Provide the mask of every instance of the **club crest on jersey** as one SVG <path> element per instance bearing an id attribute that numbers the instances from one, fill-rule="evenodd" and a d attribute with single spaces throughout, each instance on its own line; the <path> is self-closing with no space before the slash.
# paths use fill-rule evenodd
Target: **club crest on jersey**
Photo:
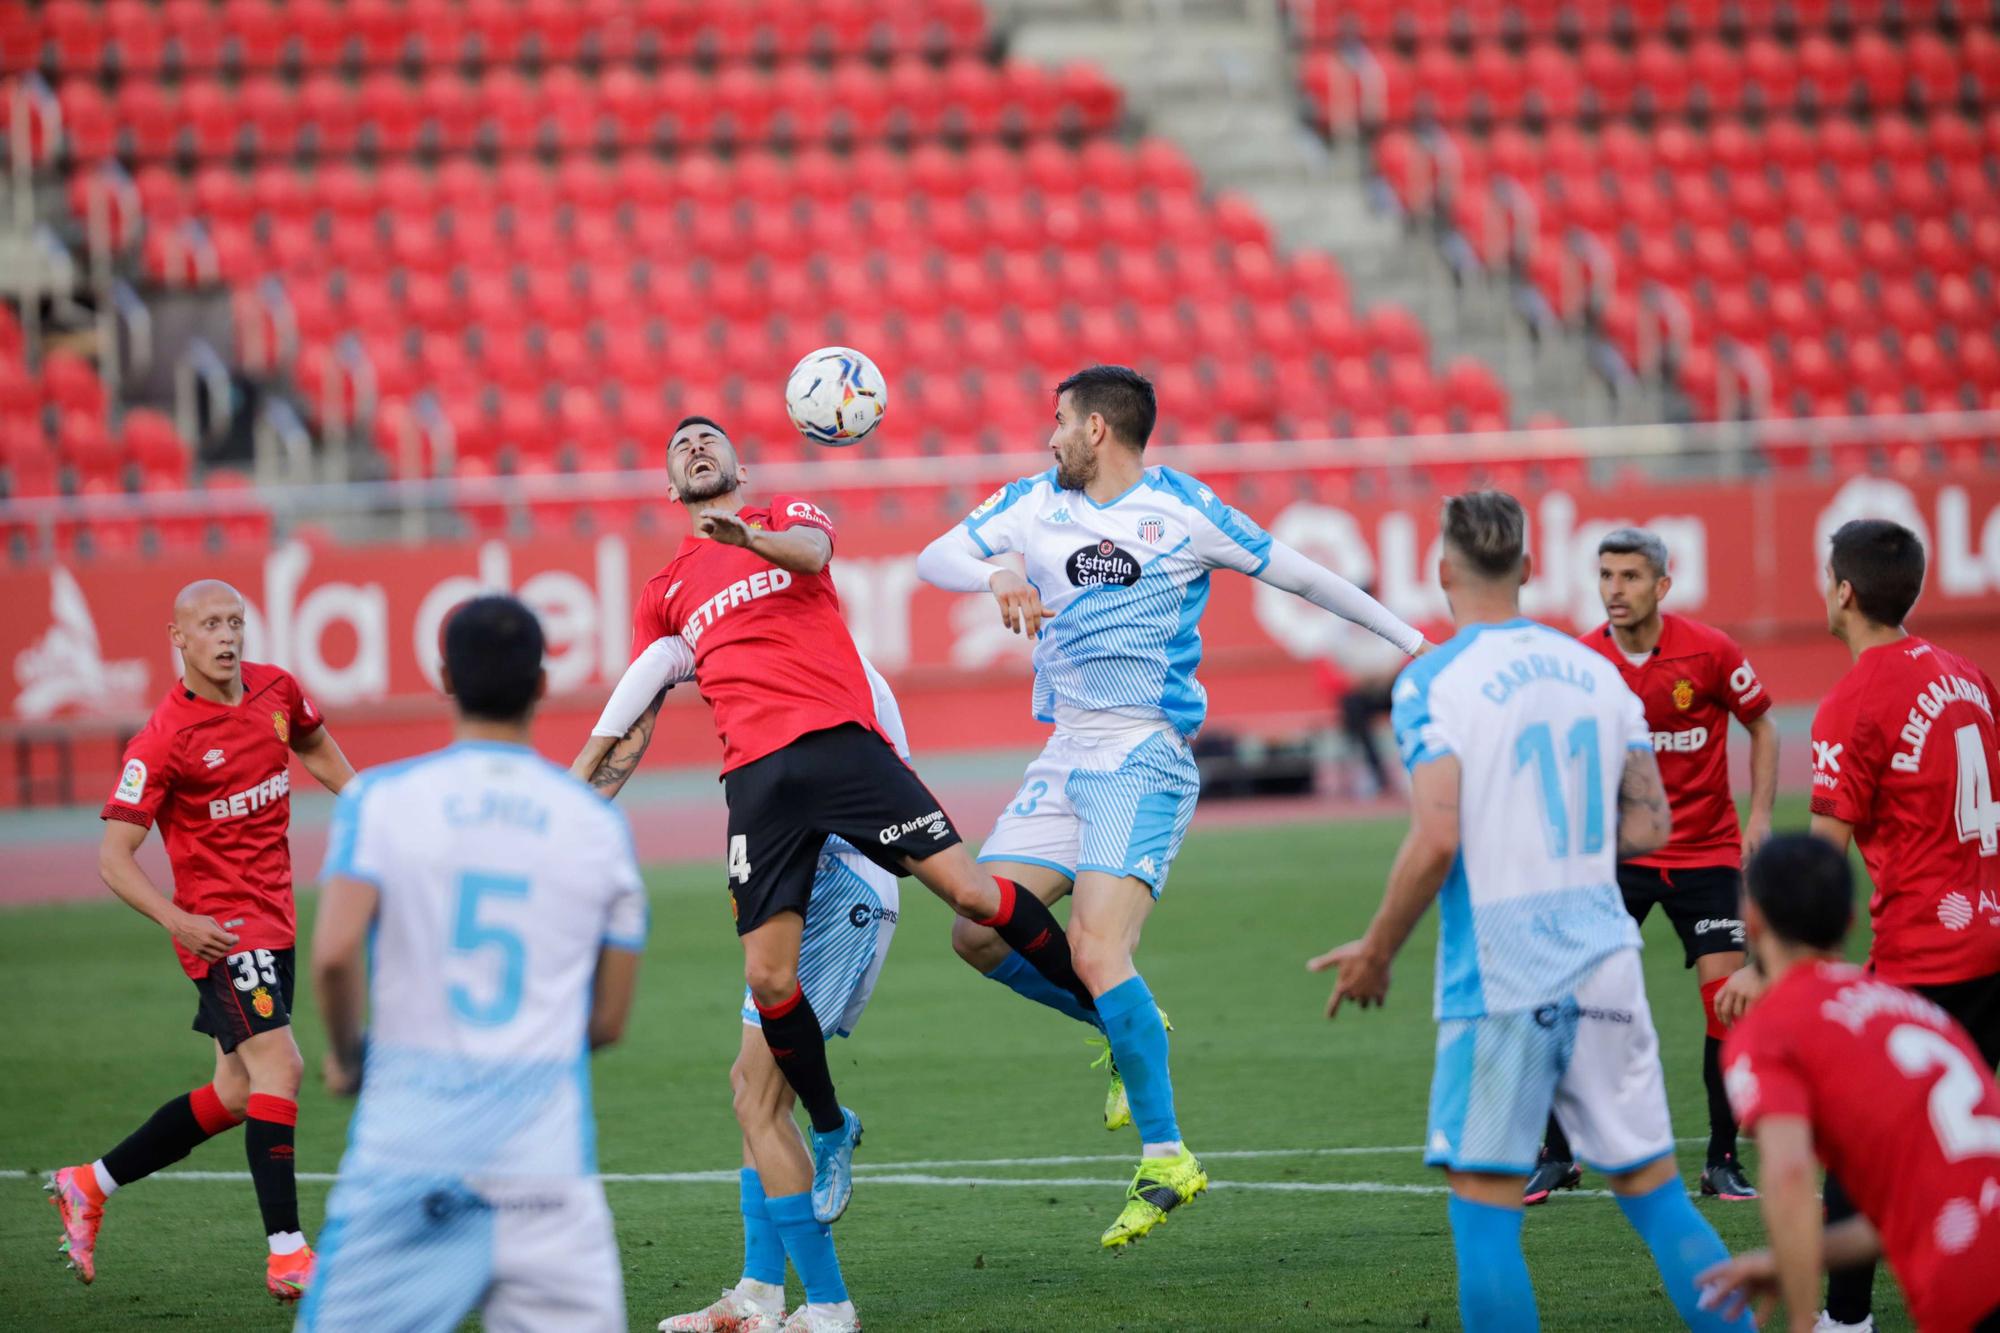
<path id="1" fill-rule="evenodd" d="M 281 743 L 289 743 L 289 723 L 284 711 L 273 711 L 271 716 L 275 732 Z"/>
<path id="2" fill-rule="evenodd" d="M 1140 571 L 1137 559 L 1107 538 L 1076 550 L 1067 560 L 1067 573 L 1072 585 L 1079 587 L 1092 587 L 1110 584 L 1129 587 L 1139 581 Z"/>
<path id="3" fill-rule="evenodd" d="M 275 1007 L 273 999 L 266 987 L 260 985 L 254 989 L 251 995 L 251 1005 L 260 1018 L 268 1019 L 272 1017 Z"/>
<path id="4" fill-rule="evenodd" d="M 1672 688 L 1672 698 L 1677 710 L 1686 711 L 1690 709 L 1694 700 L 1694 689 L 1691 681 L 1686 678 L 1677 679 Z"/>
<path id="5" fill-rule="evenodd" d="M 1164 520 L 1157 516 L 1148 516 L 1139 520 L 1137 527 L 1137 534 L 1140 541 L 1149 545 L 1157 544 L 1164 536 Z"/>

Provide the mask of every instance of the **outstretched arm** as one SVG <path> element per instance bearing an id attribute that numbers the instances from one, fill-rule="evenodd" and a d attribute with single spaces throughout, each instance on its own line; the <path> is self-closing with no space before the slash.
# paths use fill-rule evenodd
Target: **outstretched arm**
<path id="1" fill-rule="evenodd" d="M 776 566 L 794 573 L 809 575 L 818 574 L 830 563 L 833 547 L 832 540 L 824 530 L 803 524 L 776 531 L 751 528 L 735 515 L 710 511 L 696 519 L 696 527 L 703 534 L 723 544 L 744 547 Z"/>
<path id="2" fill-rule="evenodd" d="M 1003 623 L 1013 632 L 1035 637 L 1043 623 L 1054 616 L 1043 607 L 1038 593 L 1026 580 L 1003 565 L 982 558 L 974 541 L 963 526 L 956 526 L 935 539 L 919 554 L 916 567 L 920 579 L 946 591 L 974 593 L 990 590 L 996 598 Z"/>
<path id="3" fill-rule="evenodd" d="M 1655 756 L 1649 748 L 1628 748 L 1618 795 L 1619 817 L 1617 833 L 1618 859 L 1625 860 L 1651 852 L 1666 844 L 1671 832 L 1671 814 Z"/>
<path id="4" fill-rule="evenodd" d="M 651 643 L 627 668 L 610 697 L 590 737 L 570 768 L 577 778 L 599 788 L 608 799 L 615 796 L 645 752 L 667 689 L 694 676 L 694 654 L 678 636 L 665 635 Z"/>
<path id="5" fill-rule="evenodd" d="M 615 798 L 633 773 L 648 748 L 667 689 L 662 688 L 624 735 L 614 741 L 594 734 L 572 766 L 572 772 L 587 782 L 608 800 Z"/>
<path id="6" fill-rule="evenodd" d="M 1254 578 L 1292 593 L 1347 620 L 1363 626 L 1413 656 L 1427 646 L 1422 634 L 1351 582 L 1311 560 L 1295 549 L 1275 540 L 1271 543 L 1268 561 Z"/>

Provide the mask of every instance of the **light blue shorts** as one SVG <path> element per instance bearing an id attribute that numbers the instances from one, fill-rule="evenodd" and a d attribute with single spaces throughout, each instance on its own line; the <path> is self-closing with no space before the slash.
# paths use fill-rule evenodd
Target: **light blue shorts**
<path id="1" fill-rule="evenodd" d="M 1003 811 L 977 858 L 982 862 L 1015 861 L 1048 867 L 1073 880 L 1080 871 L 1090 870 L 1142 880 L 1158 898 L 1192 819 L 1200 789 L 1199 773 L 1187 741 L 1172 729 L 1147 729 L 1115 736 L 1086 736 L 1058 731 L 1028 769 L 1021 788 Z"/>
<path id="2" fill-rule="evenodd" d="M 799 963 L 799 981 L 806 1000 L 826 1036 L 849 1036 L 869 1001 L 881 971 L 899 916 L 898 880 L 840 839 L 829 837 L 820 857 L 804 921 Z M 741 1012 L 743 1023 L 761 1028 L 760 1017 L 746 987 Z"/>
<path id="3" fill-rule="evenodd" d="M 1531 1010 L 1440 1021 L 1425 1163 L 1457 1170 L 1518 1175 L 1532 1174 L 1552 1108 L 1579 1160 L 1606 1174 L 1621 1174 L 1674 1151 L 1657 1041 L 1645 993 L 1638 949 L 1623 948 L 1596 964 L 1565 998 Z"/>

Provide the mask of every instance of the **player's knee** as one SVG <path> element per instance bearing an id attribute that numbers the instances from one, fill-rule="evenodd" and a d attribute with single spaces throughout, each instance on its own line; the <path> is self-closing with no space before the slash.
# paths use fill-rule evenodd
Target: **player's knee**
<path id="1" fill-rule="evenodd" d="M 241 1048 L 245 1055 L 244 1063 L 248 1074 L 249 1091 L 296 1099 L 303 1080 L 303 1058 L 295 1042 L 285 1032 L 283 1040 L 262 1040 L 254 1052 Z M 264 1034 L 268 1038 L 275 1038 L 281 1034 Z"/>
<path id="2" fill-rule="evenodd" d="M 798 989 L 797 965 L 787 960 L 752 960 L 746 964 L 745 977 L 754 1001 L 761 1007 L 775 1006 L 790 998 Z"/>
<path id="3" fill-rule="evenodd" d="M 233 1118 L 239 1122 L 246 1118 L 250 1086 L 247 1075 L 232 1069 L 219 1069 L 211 1084 L 213 1090 L 225 1111 Z"/>
<path id="4" fill-rule="evenodd" d="M 1094 993 L 1101 993 L 1122 981 L 1133 972 L 1131 955 L 1121 940 L 1086 931 L 1071 931 L 1070 938 L 1072 965 L 1078 977 Z"/>
<path id="5" fill-rule="evenodd" d="M 989 972 L 1002 963 L 1010 949 L 993 929 L 977 925 L 966 917 L 959 917 L 954 920 L 951 935 L 952 947 L 959 957 L 982 973 Z"/>

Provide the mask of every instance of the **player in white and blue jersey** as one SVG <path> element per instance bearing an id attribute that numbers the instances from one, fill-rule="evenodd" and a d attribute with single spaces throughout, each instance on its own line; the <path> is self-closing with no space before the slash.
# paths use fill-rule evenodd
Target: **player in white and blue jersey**
<path id="1" fill-rule="evenodd" d="M 983 923 L 957 922 L 953 946 L 975 968 L 1021 994 L 1101 1029 L 1114 1070 L 1105 1127 L 1138 1124 L 1143 1156 L 1120 1216 L 1100 1239 L 1107 1249 L 1137 1240 L 1208 1185 L 1199 1162 L 1183 1143 L 1174 1112 L 1165 1022 L 1133 959 L 1142 926 L 1164 885 L 1194 810 L 1200 781 L 1189 743 L 1206 716 L 1206 695 L 1195 675 L 1201 656 L 1199 626 L 1214 569 L 1232 569 L 1284 589 L 1374 631 L 1409 654 L 1423 648 L 1421 635 L 1351 584 L 1273 538 L 1194 477 L 1143 460 L 1157 410 L 1151 383 L 1125 367 L 1093 365 L 1059 384 L 1051 448 L 1057 466 L 1001 488 L 919 556 L 919 576 L 945 590 L 993 593 L 1008 628 L 1035 637 L 1033 715 L 1055 730 L 980 852 L 1002 887 L 1001 922 L 1022 893 L 1049 903 L 1074 891 L 1068 930 L 1073 965 L 1095 999 L 1091 1008 L 1049 983 Z M 993 559 L 1009 552 L 1022 556 L 1026 578 Z"/>
<path id="2" fill-rule="evenodd" d="M 1510 495 L 1483 492 L 1453 497 L 1445 504 L 1440 579 L 1459 632 L 1404 670 L 1392 691 L 1393 723 L 1412 782 L 1413 824 L 1390 872 L 1384 901 L 1364 938 L 1311 960 L 1313 970 L 1338 969 L 1328 1017 L 1347 999 L 1366 1007 L 1385 1001 L 1392 959 L 1435 897 L 1441 914 L 1435 1004 L 1439 1033 L 1425 1161 L 1447 1170 L 1464 1327 L 1509 1333 L 1540 1327 L 1520 1241 L 1524 1182 L 1534 1168 L 1544 1122 L 1552 1107 L 1579 1155 L 1606 1175 L 1620 1207 L 1653 1253 L 1666 1291 L 1691 1329 L 1750 1329 L 1702 1308 L 1695 1276 L 1727 1257 L 1723 1244 L 1691 1204 L 1678 1175 L 1655 1033 L 1643 985 L 1637 928 L 1623 907 L 1614 865 L 1665 843 L 1672 824 L 1641 704 L 1601 655 L 1519 614 L 1519 591 L 1529 574 L 1523 509 Z"/>
<path id="3" fill-rule="evenodd" d="M 543 633 L 531 611 L 509 596 L 475 598 L 453 614 L 444 633 L 445 684 L 458 707 L 454 743 L 443 750 L 362 773 L 340 796 L 330 835 L 312 954 L 315 993 L 329 1034 L 328 1085 L 361 1093 L 321 1237 L 318 1272 L 301 1309 L 300 1330 L 452 1330 L 475 1308 L 489 1330 L 625 1330 L 621 1267 L 596 1161 L 588 1052 L 622 1035 L 646 933 L 646 903 L 624 816 L 528 746 L 528 721 L 545 688 Z"/>
<path id="4" fill-rule="evenodd" d="M 670 1317 L 658 1324 L 663 1333 L 846 1333 L 860 1324 L 844 1284 L 829 1225 L 813 1218 L 808 1196 L 813 1164 L 792 1115 L 796 1099 L 763 1038 L 759 1011 L 745 988 L 740 1051 L 730 1071 L 733 1106 L 744 1141 L 739 1208 L 745 1233 L 741 1278 L 704 1309 Z M 898 880 L 844 840 L 830 835 L 820 853 L 804 920 L 798 969 L 800 992 L 826 1036 L 849 1036 L 873 994 L 899 917 Z M 694 654 L 678 635 L 656 639 L 627 667 L 571 771 L 611 799 L 621 789 L 648 747 L 666 690 L 694 678 Z M 872 693 L 877 724 L 904 762 L 911 757 L 898 704 L 885 679 L 864 656 L 861 663 Z M 787 1322 L 784 1301 L 788 1257 L 805 1287 L 807 1300 Z"/>

